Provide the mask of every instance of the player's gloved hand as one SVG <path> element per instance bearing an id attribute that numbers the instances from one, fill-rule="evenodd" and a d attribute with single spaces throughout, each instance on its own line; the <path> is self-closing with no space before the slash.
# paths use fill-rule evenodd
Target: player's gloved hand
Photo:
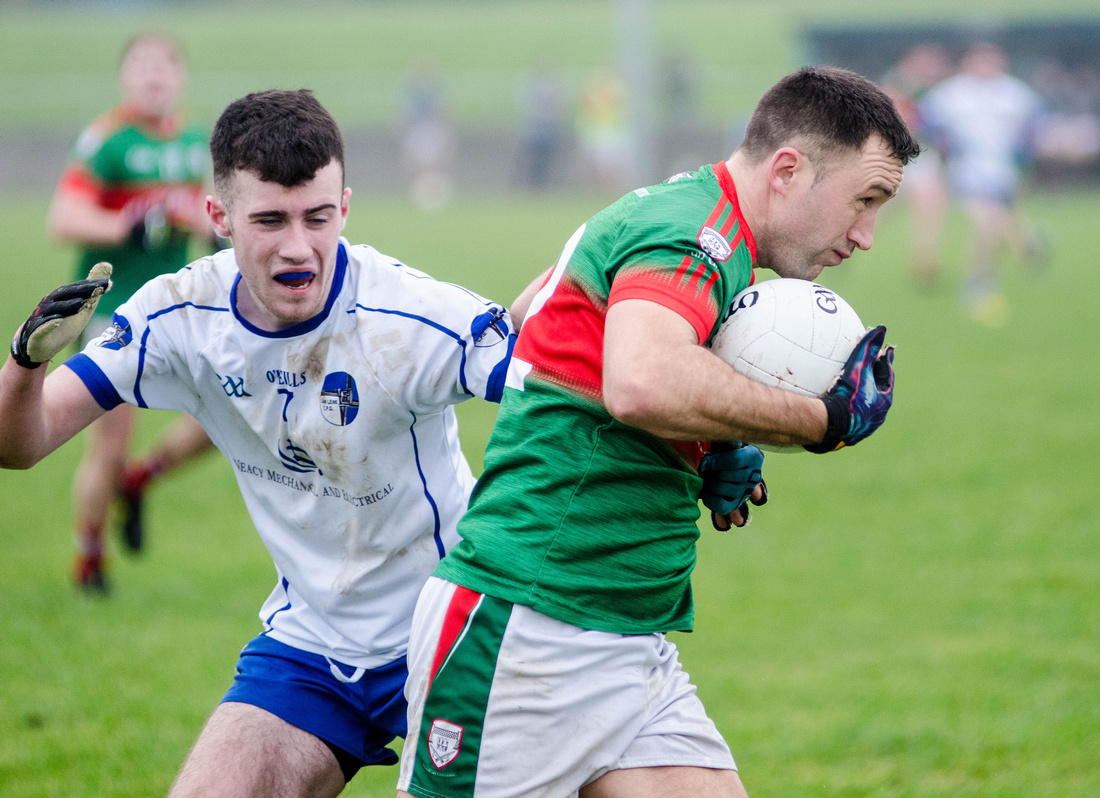
<path id="1" fill-rule="evenodd" d="M 767 491 L 762 477 L 763 453 L 758 447 L 737 442 L 716 442 L 711 444 L 711 451 L 702 458 L 698 469 L 704 483 L 699 497 L 706 507 L 712 511 L 712 522 L 717 529 L 724 530 L 729 529 L 732 515 L 739 510 L 743 526 L 748 521 L 749 515 L 748 501 L 761 505 L 767 502 Z M 757 500 L 751 499 L 758 484 L 761 489 L 761 498 Z"/>
<path id="2" fill-rule="evenodd" d="M 110 275 L 113 267 L 109 263 L 101 262 L 93 266 L 87 279 L 75 282 L 58 288 L 43 298 L 34 311 L 13 338 L 10 353 L 17 364 L 32 369 L 49 360 L 78 338 L 89 320 L 100 298 L 111 286 Z"/>
<path id="3" fill-rule="evenodd" d="M 826 435 L 820 443 L 804 446 L 808 451 L 816 453 L 832 452 L 846 445 L 853 445 L 872 434 L 883 422 L 892 403 L 894 383 L 894 347 L 884 347 L 886 327 L 878 326 L 868 331 L 853 350 L 834 384 L 821 398 L 825 404 L 828 416 Z"/>

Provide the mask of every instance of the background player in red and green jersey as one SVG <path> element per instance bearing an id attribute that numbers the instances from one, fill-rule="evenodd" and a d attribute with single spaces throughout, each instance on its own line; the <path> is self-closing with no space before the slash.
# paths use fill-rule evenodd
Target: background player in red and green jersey
<path id="1" fill-rule="evenodd" d="M 872 329 L 854 350 L 838 383 L 822 398 L 797 396 L 743 378 L 705 347 L 727 315 L 732 297 L 751 282 L 753 266 L 767 267 L 784 277 L 809 279 L 871 245 L 876 214 L 900 185 L 904 164 L 920 150 L 890 99 L 869 81 L 843 69 L 807 68 L 786 77 L 764 95 L 750 122 L 744 143 L 728 160 L 626 195 L 577 230 L 526 315 L 481 477 L 459 529 L 463 539 L 440 564 L 421 595 L 410 641 L 409 727 L 398 787 L 418 796 L 564 795 L 579 789 L 581 796 L 745 795 L 732 756 L 684 676 L 664 632 L 693 628 L 692 572 L 705 440 L 801 444 L 820 453 L 856 443 L 880 426 L 893 398 L 892 348 L 884 346 L 885 327 Z M 747 484 L 757 502 L 764 497 L 758 470 Z M 747 510 L 733 509 L 730 520 L 740 525 Z"/>
<path id="2" fill-rule="evenodd" d="M 69 165 L 61 176 L 49 211 L 48 228 L 52 236 L 80 247 L 74 277 L 81 280 L 95 263 L 105 260 L 113 265 L 113 289 L 100 301 L 80 343 L 93 339 L 110 325 L 112 312 L 148 280 L 160 274 L 177 271 L 188 263 L 188 242 L 194 235 L 212 241 L 214 237 L 205 213 L 206 179 L 210 169 L 206 133 L 186 125 L 176 106 L 186 78 L 181 48 L 172 37 L 158 33 L 146 33 L 133 37 L 122 49 L 119 76 L 122 104 L 99 117 L 79 136 Z M 142 548 L 141 498 L 148 481 L 211 447 L 203 429 L 190 418 L 181 417 L 147 455 L 124 469 L 133 426 L 133 409 L 124 404 L 90 426 L 85 441 L 85 452 L 74 479 L 73 492 L 77 550 L 72 577 L 80 588 L 105 591 L 102 532 L 114 497 L 121 494 L 124 506 L 123 539 L 132 550 Z"/>

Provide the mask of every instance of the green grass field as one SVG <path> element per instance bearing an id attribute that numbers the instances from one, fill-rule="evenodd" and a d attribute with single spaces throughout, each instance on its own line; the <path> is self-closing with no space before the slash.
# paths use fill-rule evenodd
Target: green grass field
<path id="1" fill-rule="evenodd" d="M 858 448 L 827 456 L 770 454 L 765 467 L 773 499 L 746 530 L 703 534 L 696 577 L 697 633 L 675 636 L 704 701 L 730 743 L 753 798 L 772 796 L 1083 796 L 1100 794 L 1100 578 L 1100 506 L 1096 494 L 1100 426 L 1095 419 L 1100 263 L 1089 234 L 1100 209 L 1100 194 L 1039 197 L 1030 206 L 1058 242 L 1050 273 L 1029 281 L 1012 268 L 1005 277 L 1013 318 L 999 331 L 974 326 L 957 312 L 952 284 L 962 267 L 956 257 L 942 293 L 921 293 L 903 274 L 904 208 L 882 219 L 874 248 L 825 280 L 853 304 L 867 323 L 885 322 L 898 349 L 897 403 L 885 428 Z M 76 596 L 66 579 L 71 547 L 67 488 L 80 445 L 74 441 L 30 472 L 0 472 L 4 504 L 0 555 L 0 796 L 163 795 L 204 719 L 231 680 L 237 650 L 260 628 L 256 613 L 275 575 L 242 507 L 229 467 L 212 457 L 164 484 L 150 502 L 151 547 L 139 560 L 113 549 L 114 595 L 107 601 Z M 428 217 L 398 202 L 355 201 L 347 233 L 433 273 L 507 300 L 552 259 L 573 228 L 600 203 L 590 198 L 468 200 Z M 41 295 L 67 277 L 69 254 L 44 240 L 44 199 L 0 202 L 7 288 L 0 296 L 0 327 L 13 330 Z M 476 471 L 493 416 L 491 406 L 461 406 L 465 446 Z M 397 771 L 376 769 L 357 776 L 347 796 L 389 796 Z M 144 416 L 143 440 L 166 418 L 152 411 Z"/>
<path id="2" fill-rule="evenodd" d="M 752 798 L 896 797 L 1069 798 L 1100 795 L 1100 423 L 1097 419 L 1100 259 L 1091 234 L 1100 215 L 1100 192 L 1032 197 L 1029 208 L 1051 233 L 1057 249 L 1049 273 L 1028 279 L 1009 261 L 1004 278 L 1013 316 L 1001 330 L 976 327 L 955 304 L 964 223 L 953 219 L 947 284 L 937 293 L 919 292 L 905 275 L 906 211 L 893 207 L 880 222 L 874 249 L 824 277 L 871 323 L 886 323 L 898 349 L 896 406 L 881 433 L 854 449 L 827 456 L 769 455 L 765 468 L 772 499 L 746 530 L 703 533 L 696 576 L 697 633 L 674 636 L 706 705 L 731 745 Z M 0 796 L 163 796 L 204 720 L 230 683 L 238 649 L 261 628 L 256 613 L 273 584 L 274 570 L 247 517 L 228 464 L 213 456 L 166 482 L 150 499 L 150 550 L 138 560 L 111 548 L 115 592 L 107 601 L 85 599 L 70 588 L 69 484 L 81 445 L 74 440 L 30 472 L 0 472 Z M 532 65 L 553 64 L 573 80 L 612 58 L 613 22 L 610 2 L 461 2 L 178 5 L 168 10 L 4 7 L 0 17 L 0 130 L 54 128 L 74 131 L 114 101 L 113 72 L 118 44 L 149 24 L 178 31 L 192 55 L 188 106 L 208 121 L 230 99 L 258 87 L 311 85 L 344 125 L 381 124 L 392 118 L 403 75 L 429 55 L 444 72 L 461 122 L 515 116 L 515 83 Z M 347 236 L 506 303 L 556 257 L 567 236 L 604 201 L 590 196 L 462 197 L 444 212 L 425 215 L 399 200 L 354 195 Z M 798 61 L 797 29 L 808 22 L 1023 16 L 1040 12 L 1033 0 L 927 0 L 923 3 L 688 1 L 657 3 L 655 29 L 661 52 L 693 46 L 712 86 L 703 111 L 715 118 L 746 109 L 773 80 Z M 0 333 L 12 333 L 42 295 L 69 277 L 71 254 L 44 237 L 45 197 L 6 195 L 0 186 Z M 477 473 L 494 408 L 471 402 L 459 407 L 464 446 Z M 395 768 L 361 772 L 346 796 L 392 796 Z M 1095 0 L 1044 2 L 1043 14 L 1095 13 Z M 169 416 L 146 412 L 139 439 L 146 443 Z"/>

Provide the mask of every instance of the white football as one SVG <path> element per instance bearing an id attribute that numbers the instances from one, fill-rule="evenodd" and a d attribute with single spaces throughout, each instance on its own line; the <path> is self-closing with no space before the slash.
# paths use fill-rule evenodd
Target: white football
<path id="1" fill-rule="evenodd" d="M 818 284 L 800 279 L 778 278 L 757 283 L 736 295 L 731 303 L 728 317 L 723 321 L 711 344 L 711 350 L 743 375 L 767 385 L 809 396 L 817 396 L 829 389 L 855 346 L 866 331 L 859 317 L 849 304 L 834 291 Z"/>

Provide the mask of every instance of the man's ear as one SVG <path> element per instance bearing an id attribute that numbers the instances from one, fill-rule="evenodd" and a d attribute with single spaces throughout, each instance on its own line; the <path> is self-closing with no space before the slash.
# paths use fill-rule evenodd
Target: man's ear
<path id="1" fill-rule="evenodd" d="M 792 147 L 783 147 L 773 154 L 769 163 L 768 174 L 768 179 L 770 187 L 773 191 L 784 196 L 789 193 L 793 185 L 810 172 L 810 165 L 808 160 L 802 152 Z"/>
<path id="2" fill-rule="evenodd" d="M 223 203 L 216 196 L 208 195 L 206 198 L 206 211 L 210 219 L 213 228 L 216 234 L 223 238 L 231 238 L 232 232 L 229 223 L 229 216 L 228 211 Z"/>
<path id="3" fill-rule="evenodd" d="M 349 202 L 352 191 L 350 187 L 345 187 L 342 194 L 340 211 L 341 215 L 341 220 L 340 229 L 343 230 L 346 224 L 349 210 Z"/>

